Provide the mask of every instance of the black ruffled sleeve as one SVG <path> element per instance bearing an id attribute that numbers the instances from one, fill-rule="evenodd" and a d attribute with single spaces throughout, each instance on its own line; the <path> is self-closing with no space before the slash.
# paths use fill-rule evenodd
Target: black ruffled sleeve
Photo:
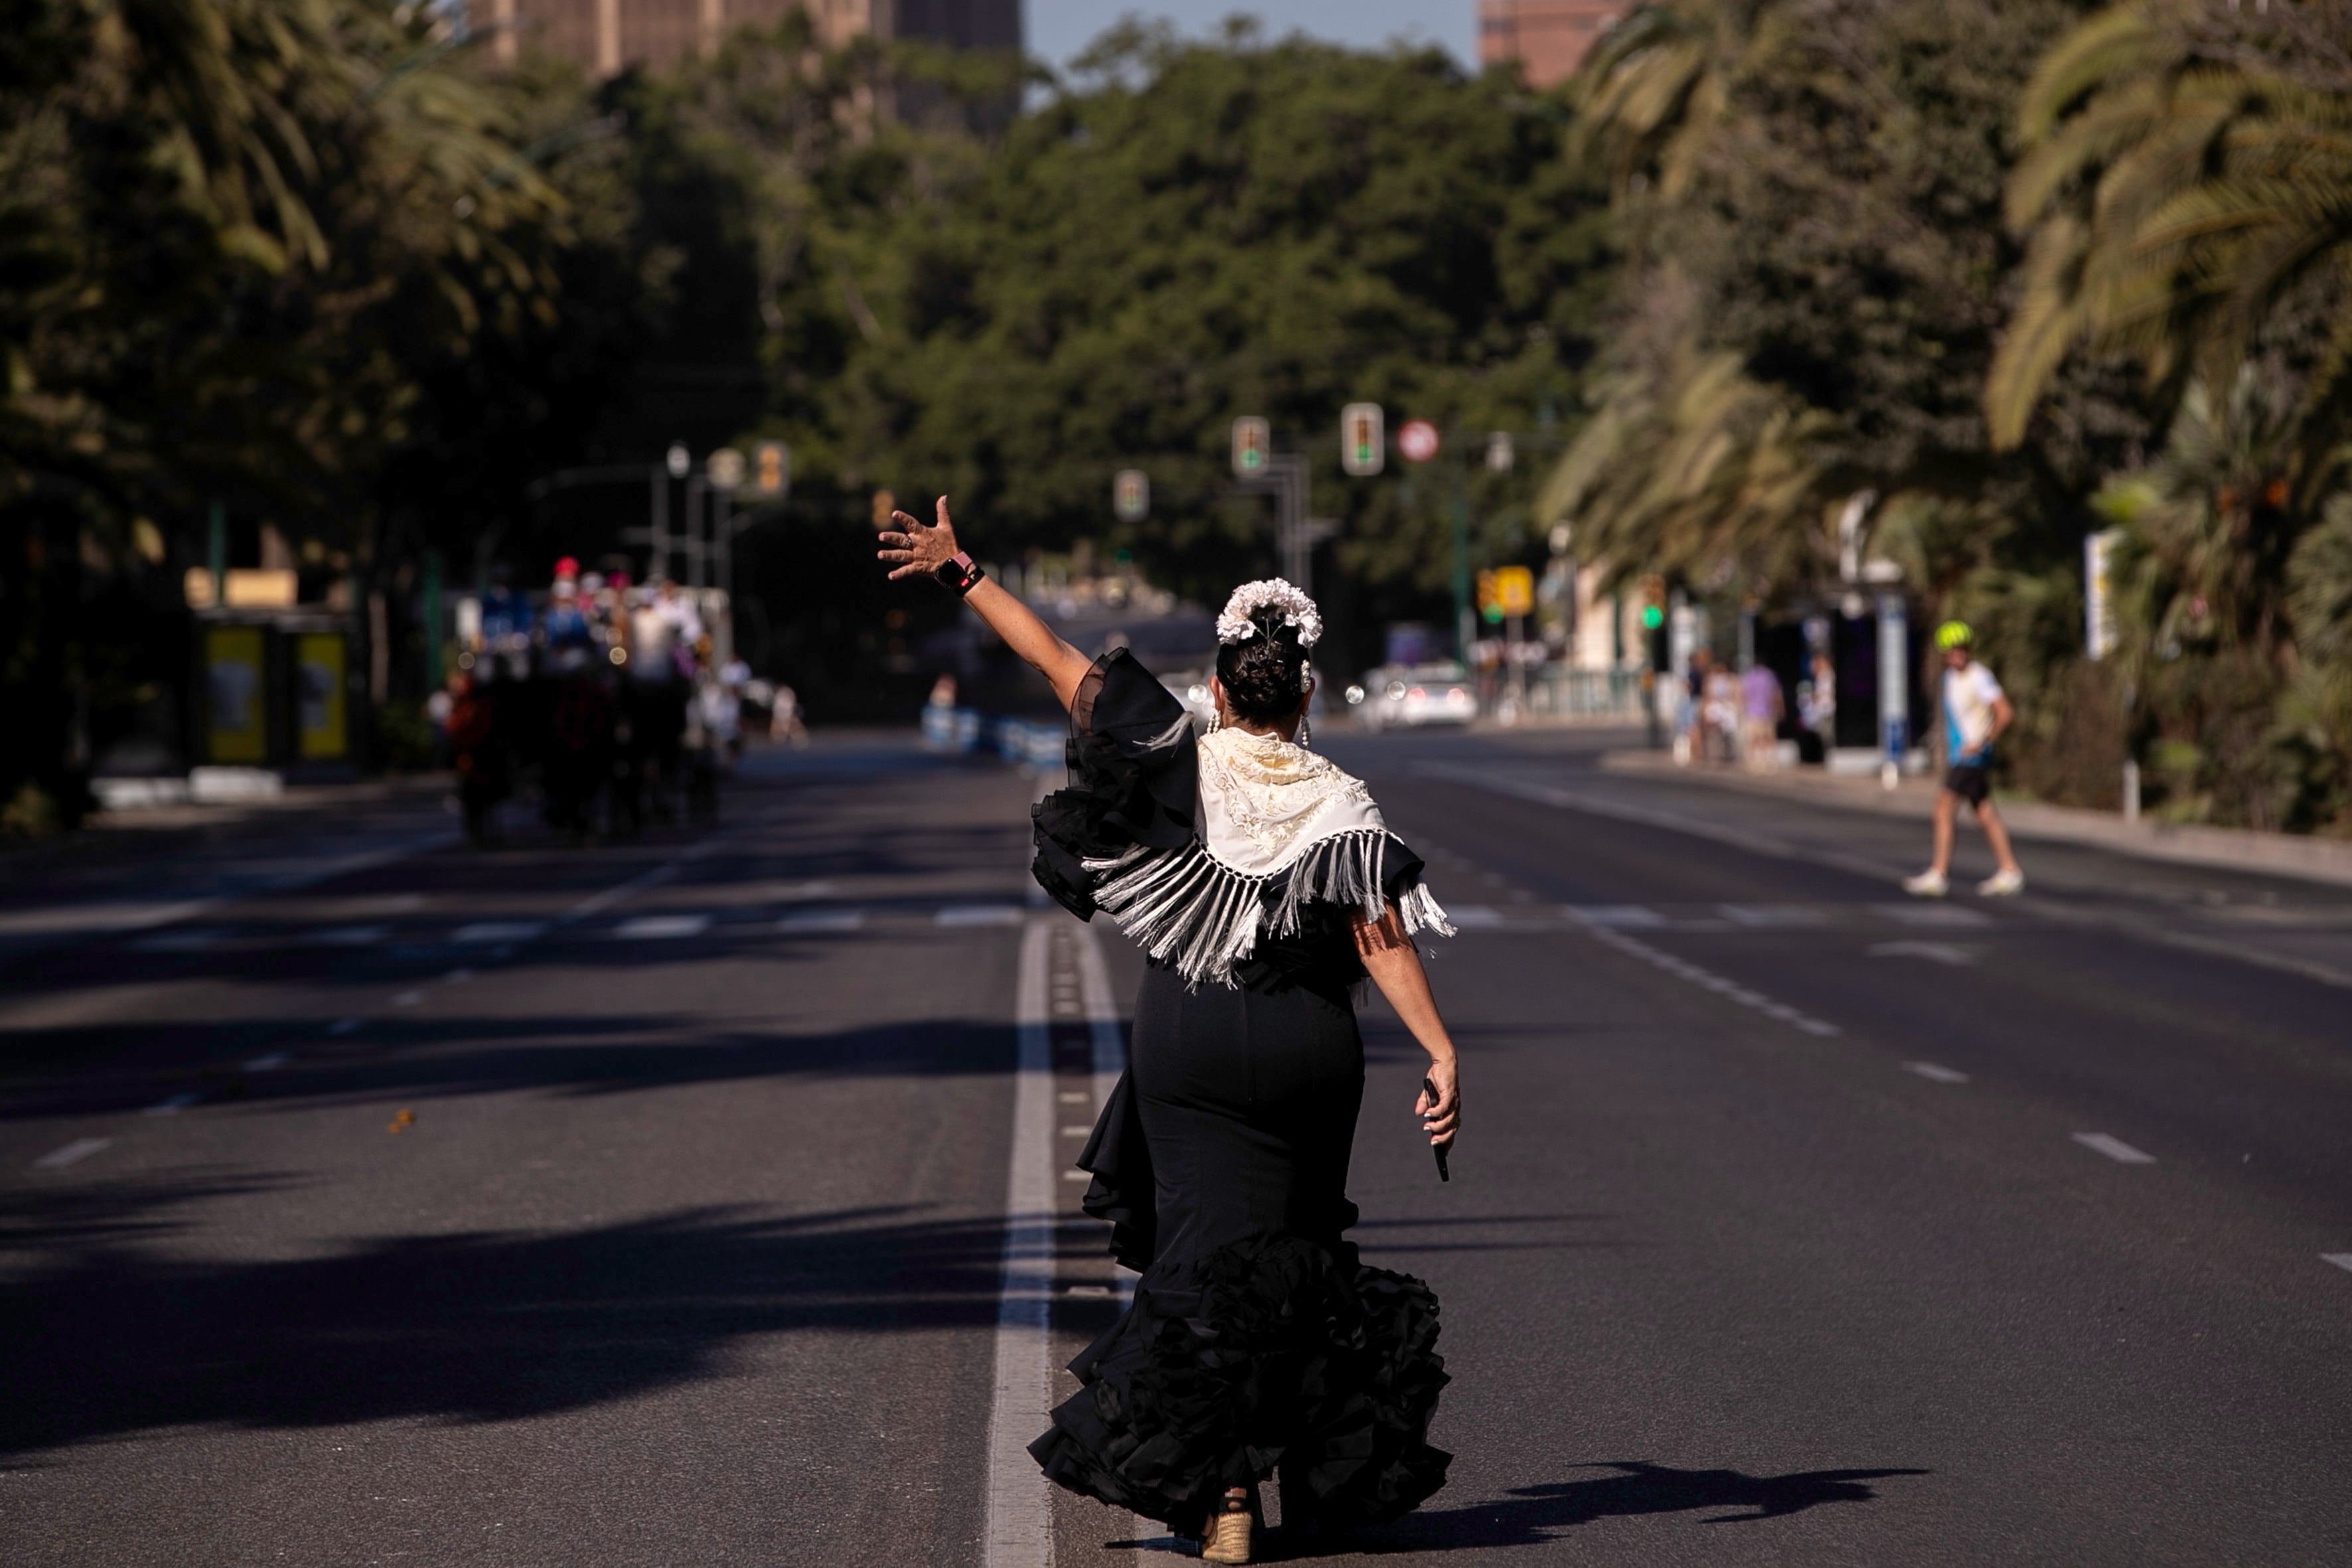
<path id="1" fill-rule="evenodd" d="M 1113 858 L 1133 847 L 1180 848 L 1193 837 L 1197 768 L 1192 724 L 1181 703 L 1123 647 L 1097 658 L 1073 700 L 1067 756 L 1073 777 L 1070 786 L 1045 797 L 1033 810 L 1036 852 L 1032 872 L 1047 893 L 1082 920 L 1094 914 L 1096 875 L 1084 868 L 1083 860 Z"/>

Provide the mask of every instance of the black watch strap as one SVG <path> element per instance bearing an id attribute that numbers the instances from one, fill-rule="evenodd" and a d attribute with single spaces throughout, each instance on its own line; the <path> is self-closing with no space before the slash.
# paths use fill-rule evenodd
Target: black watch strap
<path id="1" fill-rule="evenodd" d="M 986 575 L 983 569 L 972 561 L 968 554 L 961 552 L 934 570 L 938 581 L 962 598 Z"/>

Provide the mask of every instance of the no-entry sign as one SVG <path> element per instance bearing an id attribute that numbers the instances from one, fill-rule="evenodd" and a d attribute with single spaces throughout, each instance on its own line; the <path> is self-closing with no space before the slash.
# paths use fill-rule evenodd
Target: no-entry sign
<path id="1" fill-rule="evenodd" d="M 1418 463 L 1429 461 L 1438 454 L 1441 443 L 1438 430 L 1431 422 L 1420 419 L 1408 420 L 1399 430 L 1396 437 L 1399 453 L 1408 461 Z"/>

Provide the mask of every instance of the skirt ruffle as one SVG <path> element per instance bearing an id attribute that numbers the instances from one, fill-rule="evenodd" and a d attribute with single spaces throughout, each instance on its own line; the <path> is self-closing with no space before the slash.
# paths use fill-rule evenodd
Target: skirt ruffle
<path id="1" fill-rule="evenodd" d="M 1086 1386 L 1054 1412 L 1054 1426 L 1029 1450 L 1056 1484 L 1167 1523 L 1195 1525 L 1226 1488 L 1250 1485 L 1283 1466 L 1286 1499 L 1309 1494 L 1318 1521 L 1334 1525 L 1384 1522 L 1406 1513 L 1443 1486 L 1450 1455 L 1427 1444 L 1427 1426 L 1447 1377 L 1436 1351 L 1438 1302 L 1422 1280 L 1355 1263 L 1301 1237 L 1279 1237 L 1229 1246 L 1193 1262 L 1156 1268 L 1139 1287 L 1132 1309 L 1070 1367 Z"/>

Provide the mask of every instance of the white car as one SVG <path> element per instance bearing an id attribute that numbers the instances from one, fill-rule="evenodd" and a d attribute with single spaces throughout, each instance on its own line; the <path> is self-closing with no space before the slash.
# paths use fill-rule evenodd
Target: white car
<path id="1" fill-rule="evenodd" d="M 1449 663 L 1406 667 L 1381 667 L 1368 672 L 1362 686 L 1349 692 L 1358 721 L 1370 729 L 1423 727 L 1432 725 L 1467 725 L 1477 716 L 1476 692 L 1457 666 Z"/>

